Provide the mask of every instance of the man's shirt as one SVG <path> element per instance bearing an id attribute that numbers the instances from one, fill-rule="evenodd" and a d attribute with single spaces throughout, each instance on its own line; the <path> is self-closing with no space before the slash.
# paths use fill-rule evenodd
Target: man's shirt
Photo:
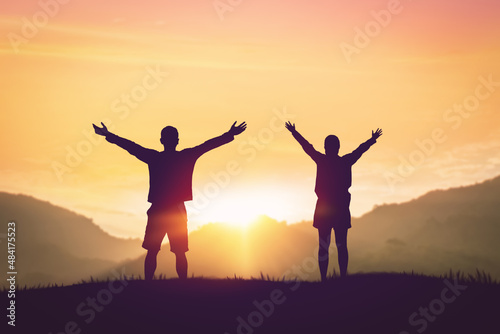
<path id="1" fill-rule="evenodd" d="M 209 151 L 232 141 L 235 137 L 228 133 L 222 135 L 209 140 L 198 146 L 178 151 L 158 151 L 142 147 L 134 142 L 110 133 L 105 137 L 108 142 L 113 143 L 126 150 L 131 154 L 148 165 L 149 173 L 149 181 L 150 185 L 148 197 L 148 201 L 155 204 L 170 203 L 177 203 L 192 200 L 192 179 L 194 167 L 197 160 L 200 156 Z"/>
<path id="2" fill-rule="evenodd" d="M 352 184 L 352 166 L 361 156 L 365 152 L 377 141 L 372 138 L 363 143 L 355 150 L 351 153 L 341 156 L 331 156 L 321 153 L 314 149 L 313 145 L 306 140 L 300 135 L 295 137 L 301 145 L 304 150 L 317 164 L 317 172 L 315 188 L 315 192 L 318 198 L 335 201 L 342 205 L 345 200 L 349 206 L 350 195 L 348 190 Z"/>

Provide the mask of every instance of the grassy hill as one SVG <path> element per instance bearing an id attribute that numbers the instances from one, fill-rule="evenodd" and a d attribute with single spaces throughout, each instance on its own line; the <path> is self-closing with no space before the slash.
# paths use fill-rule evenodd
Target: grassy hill
<path id="1" fill-rule="evenodd" d="M 107 282 L 78 284 L 73 286 L 32 289 L 17 292 L 16 301 L 17 309 L 16 330 L 20 333 L 142 333 L 215 333 L 219 334 L 252 333 L 351 333 L 460 333 L 494 333 L 500 331 L 500 326 L 497 320 L 500 285 L 467 279 L 444 278 L 399 274 L 374 274 L 354 275 L 344 279 L 334 278 L 324 283 L 296 281 L 284 281 L 192 278 L 185 281 L 174 279 L 147 282 L 127 279 L 116 274 L 116 278 Z"/>

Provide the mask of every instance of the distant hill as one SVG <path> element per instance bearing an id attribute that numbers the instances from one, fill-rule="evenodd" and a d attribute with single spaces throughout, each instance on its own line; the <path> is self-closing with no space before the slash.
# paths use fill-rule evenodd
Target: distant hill
<path id="1" fill-rule="evenodd" d="M 176 279 L 149 282 L 115 278 L 108 282 L 79 284 L 72 286 L 25 290 L 16 292 L 16 328 L 19 333 L 79 333 L 83 334 L 120 333 L 246 334 L 257 333 L 312 333 L 316 334 L 331 333 L 349 334 L 386 333 L 414 334 L 419 333 L 500 333 L 498 318 L 498 301 L 500 297 L 500 285 L 458 280 L 453 277 L 443 278 L 396 274 L 365 274 L 349 276 L 345 279 L 332 279 L 324 283 L 316 283 L 297 281 L 280 281 L 225 279 L 190 279 L 183 281 Z M 4 298 L 5 291 L 0 296 Z"/>
<path id="2" fill-rule="evenodd" d="M 187 255 L 189 266 L 189 272 L 197 276 L 212 277 L 241 277 L 260 276 L 261 272 L 274 277 L 280 277 L 289 269 L 297 265 L 301 265 L 302 261 L 307 258 L 313 259 L 316 242 L 316 230 L 308 225 L 306 229 L 301 229 L 299 224 L 289 225 L 264 216 L 257 221 L 246 230 L 243 230 L 220 223 L 207 224 L 189 234 L 189 251 Z M 169 250 L 169 244 L 164 244 L 158 256 L 158 266 L 156 274 L 168 277 L 176 277 L 175 268 L 175 257 Z M 120 268 L 124 268 L 126 275 L 143 275 L 144 255 L 134 260 L 120 264 Z M 316 279 L 316 271 L 307 274 L 307 279 Z M 290 273 L 288 277 L 294 276 Z"/>
<path id="3" fill-rule="evenodd" d="M 351 273 L 362 272 L 419 272 L 427 274 L 442 274 L 450 269 L 472 273 L 479 269 L 500 280 L 500 177 L 476 185 L 432 192 L 406 203 L 382 205 L 361 217 L 353 219 L 348 240 Z M 29 286 L 37 283 L 58 282 L 73 283 L 91 276 L 103 278 L 111 275 L 112 269 L 124 270 L 127 275 L 136 277 L 143 274 L 144 251 L 139 240 L 126 240 L 112 237 L 103 231 L 88 218 L 29 196 L 0 193 L 0 217 L 2 221 L 16 220 L 18 228 L 18 251 L 19 281 Z M 266 217 L 262 217 L 245 231 L 219 223 L 207 224 L 190 234 L 188 258 L 190 275 L 209 277 L 259 277 L 261 273 L 275 277 L 299 278 L 305 280 L 315 280 L 319 278 L 316 262 L 317 244 L 317 230 L 312 227 L 312 222 L 289 224 Z M 165 244 L 159 254 L 157 275 L 176 278 L 174 256 L 169 251 L 169 245 Z M 337 267 L 335 246 L 332 241 L 330 273 Z M 0 270 L 5 270 L 6 262 L 0 262 Z"/>
<path id="4" fill-rule="evenodd" d="M 16 221 L 16 242 L 18 277 L 20 283 L 30 285 L 38 283 L 59 282 L 74 282 L 84 277 L 95 275 L 112 267 L 121 261 L 134 258 L 142 252 L 140 239 L 130 240 L 117 238 L 109 235 L 100 228 L 90 219 L 73 212 L 29 196 L 11 194 L 0 191 L 0 221 L 5 223 L 11 220 Z M 3 254 L 7 254 L 5 239 L 0 239 Z M 6 261 L 0 261 L 0 270 L 6 272 Z"/>
<path id="5" fill-rule="evenodd" d="M 361 217 L 353 219 L 348 240 L 350 255 L 349 272 L 359 272 L 394 272 L 411 271 L 439 275 L 451 269 L 471 273 L 485 271 L 500 280 L 500 177 L 482 183 L 465 187 L 434 191 L 407 203 L 382 205 Z M 319 278 L 317 269 L 299 273 L 296 269 L 305 266 L 313 266 L 317 249 L 317 231 L 310 222 L 287 225 L 267 217 L 262 217 L 243 233 L 238 229 L 229 228 L 222 224 L 207 224 L 190 234 L 189 271 L 197 275 L 223 277 L 237 275 L 258 277 L 261 272 L 276 277 L 298 277 L 302 279 L 315 280 Z M 170 277 L 175 277 L 174 257 L 166 244 L 159 256 L 157 273 Z M 130 274 L 142 275 L 143 261 L 143 257 L 124 264 Z M 336 250 L 332 241 L 331 254 L 331 273 L 336 266 Z"/>
<path id="6" fill-rule="evenodd" d="M 500 278 L 500 176 L 478 184 L 457 188 L 433 191 L 414 200 L 405 203 L 384 205 L 380 206 L 358 219 L 353 219 L 352 241 L 356 243 L 353 247 L 353 263 L 359 264 L 359 270 L 368 271 L 373 270 L 390 271 L 413 270 L 437 275 L 447 268 L 472 272 L 477 268 L 489 272 L 495 277 Z"/>

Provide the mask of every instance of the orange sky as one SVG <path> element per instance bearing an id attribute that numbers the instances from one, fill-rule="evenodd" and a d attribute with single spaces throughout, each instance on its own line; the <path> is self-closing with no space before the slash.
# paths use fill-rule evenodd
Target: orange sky
<path id="1" fill-rule="evenodd" d="M 336 133 L 341 141 L 341 154 L 347 154 L 371 136 L 371 130 L 381 126 L 385 133 L 354 167 L 352 214 L 360 215 L 377 204 L 408 200 L 433 189 L 474 183 L 500 174 L 500 86 L 484 81 L 500 82 L 500 3 L 496 1 L 357 1 L 284 1 L 244 0 L 229 10 L 217 13 L 212 1 L 72 1 L 62 4 L 54 0 L 46 0 L 44 10 L 36 0 L 0 3 L 1 57 L 0 99 L 3 108 L 0 132 L 2 151 L 0 190 L 30 194 L 90 216 L 109 233 L 125 236 L 141 236 L 144 230 L 148 176 L 146 166 L 113 145 L 101 142 L 92 132 L 91 123 L 106 121 L 118 134 L 151 148 L 160 149 L 159 132 L 164 125 L 174 125 L 180 130 L 180 148 L 194 146 L 227 130 L 233 121 L 248 121 L 248 130 L 231 143 L 199 159 L 194 175 L 195 201 L 189 205 L 191 228 L 212 220 L 243 223 L 262 213 L 289 222 L 311 219 L 315 203 L 314 186 L 315 166 L 285 129 L 278 126 L 288 120 L 297 123 L 297 129 L 320 150 L 327 134 Z M 239 166 L 227 182 L 217 181 L 217 175 L 226 172 L 229 160 Z M 62 175 L 53 169 L 63 165 L 68 168 Z M 68 162 L 68 150 L 78 152 Z M 369 30 L 364 39 L 356 32 Z"/>

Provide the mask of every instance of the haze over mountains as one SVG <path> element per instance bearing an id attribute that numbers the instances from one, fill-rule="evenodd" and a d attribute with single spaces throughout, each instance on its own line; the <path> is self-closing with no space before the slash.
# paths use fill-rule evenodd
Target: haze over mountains
<path id="1" fill-rule="evenodd" d="M 350 253 L 350 272 L 389 271 L 413 271 L 428 274 L 442 274 L 450 269 L 473 273 L 477 268 L 500 280 L 500 177 L 476 185 L 432 192 L 406 203 L 382 205 L 361 217 L 353 219 L 348 241 Z M 0 217 L 2 221 L 16 220 L 17 224 L 17 250 L 18 278 L 21 285 L 55 282 L 73 283 L 90 276 L 99 277 L 112 276 L 112 270 L 117 269 L 127 275 L 142 276 L 145 251 L 141 247 L 141 241 L 120 239 L 108 235 L 89 219 L 67 210 L 27 196 L 0 193 Z M 190 275 L 211 277 L 241 276 L 246 277 L 263 275 L 314 280 L 319 278 L 316 265 L 317 236 L 311 222 L 289 224 L 263 217 L 245 230 L 218 223 L 208 224 L 190 234 L 188 258 Z M 174 257 L 166 243 L 159 254 L 157 274 L 175 278 Z M 336 264 L 336 251 L 332 243 L 331 264 Z M 7 245 L 0 239 L 2 250 Z M 0 269 L 6 270 L 3 260 Z"/>
<path id="2" fill-rule="evenodd" d="M 139 256 L 142 252 L 140 240 L 127 240 L 110 236 L 88 218 L 52 204 L 24 195 L 16 195 L 0 192 L 0 218 L 5 227 L 1 232 L 6 232 L 6 226 L 7 222 L 12 220 L 16 222 L 16 261 L 19 283 L 31 285 L 41 283 L 58 282 L 71 283 L 101 272 L 121 261 Z M 5 235 L 1 235 L 0 244 L 3 254 L 7 254 Z M 1 261 L 0 269 L 6 273 L 6 261 Z"/>

